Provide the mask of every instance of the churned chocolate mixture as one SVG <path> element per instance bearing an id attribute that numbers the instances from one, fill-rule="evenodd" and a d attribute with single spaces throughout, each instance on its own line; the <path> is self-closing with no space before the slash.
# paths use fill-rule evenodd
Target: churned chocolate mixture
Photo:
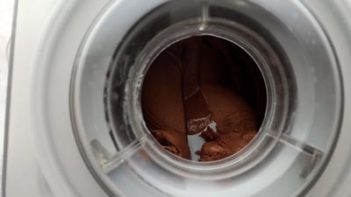
<path id="1" fill-rule="evenodd" d="M 174 44 L 159 55 L 149 68 L 143 84 L 142 103 L 144 118 L 148 127 L 153 135 L 164 149 L 183 158 L 191 159 L 188 136 L 196 135 L 203 139 L 203 143 L 196 152 L 199 161 L 212 161 L 221 159 L 237 152 L 252 140 L 258 129 L 258 119 L 261 119 L 264 102 L 249 98 L 263 96 L 262 85 L 257 85 L 259 77 L 251 77 L 252 73 L 249 68 L 239 69 L 235 67 L 246 65 L 237 65 L 246 61 L 236 61 L 236 58 L 243 59 L 243 57 L 234 57 L 227 41 L 208 36 L 200 36 L 190 38 Z M 251 80 L 246 84 L 252 84 L 245 86 L 245 80 Z M 248 94 L 250 88 L 254 93 Z"/>

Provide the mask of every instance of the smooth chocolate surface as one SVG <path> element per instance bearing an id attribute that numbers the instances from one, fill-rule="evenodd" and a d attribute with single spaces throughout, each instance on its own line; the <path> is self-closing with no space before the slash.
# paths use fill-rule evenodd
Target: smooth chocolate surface
<path id="1" fill-rule="evenodd" d="M 184 112 L 182 94 L 182 89 L 181 85 L 182 83 L 180 63 L 171 55 L 164 53 L 157 58 L 149 69 L 143 84 L 142 101 L 142 106 L 145 120 L 152 133 L 155 137 L 165 149 L 187 159 L 190 159 L 190 152 L 187 143 Z"/>
<path id="2" fill-rule="evenodd" d="M 211 113 L 208 108 L 208 105 L 200 87 L 200 65 L 203 53 L 202 52 L 202 41 L 201 37 L 195 37 L 185 40 L 183 46 L 182 69 L 182 82 L 183 102 L 185 115 L 187 134 L 192 135 L 196 134 L 202 131 L 207 128 L 211 121 Z"/>

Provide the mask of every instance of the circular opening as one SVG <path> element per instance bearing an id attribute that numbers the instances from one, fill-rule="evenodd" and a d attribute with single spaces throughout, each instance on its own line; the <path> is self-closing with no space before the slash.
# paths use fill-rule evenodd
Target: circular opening
<path id="1" fill-rule="evenodd" d="M 144 120 L 149 130 L 160 146 L 168 152 L 189 160 L 200 161 L 216 161 L 237 153 L 244 147 L 256 136 L 265 114 L 266 106 L 266 92 L 264 80 L 254 60 L 244 50 L 233 43 L 213 36 L 203 35 L 189 37 L 176 42 L 162 51 L 151 64 L 146 74 L 142 87 L 141 103 Z"/>
<path id="2" fill-rule="evenodd" d="M 144 34 L 138 31 L 120 45 L 115 56 L 115 61 L 108 72 L 105 87 L 105 115 L 110 127 L 110 131 L 116 150 L 133 150 L 137 146 L 141 147 L 150 158 L 156 163 L 181 176 L 187 176 L 206 177 L 210 179 L 216 179 L 241 174 L 256 166 L 259 162 L 263 161 L 276 145 L 283 130 L 286 126 L 286 121 L 294 100 L 294 84 L 288 83 L 286 79 L 289 74 L 285 72 L 284 65 L 280 61 L 284 54 L 278 53 L 262 37 L 243 25 L 225 20 L 211 20 L 206 23 L 206 30 L 200 28 L 197 20 L 188 20 L 168 27 L 162 31 L 158 31 L 147 39 Z M 215 71 L 223 74 L 215 90 L 224 89 L 248 108 L 245 112 L 255 123 L 251 132 L 243 132 L 239 130 L 249 130 L 245 124 L 239 125 L 239 129 L 235 132 L 222 132 L 220 128 L 236 126 L 229 121 L 224 121 L 226 116 L 221 117 L 222 123 L 217 124 L 216 120 L 212 121 L 213 117 L 212 113 L 204 113 L 204 118 L 197 118 L 191 110 L 185 111 L 184 109 L 197 107 L 192 102 L 201 106 L 201 102 L 184 101 L 183 88 L 190 85 L 183 85 L 183 73 L 181 77 L 181 100 L 182 108 L 175 107 L 175 109 L 182 109 L 184 129 L 195 124 L 195 129 L 191 133 L 184 135 L 157 126 L 160 122 L 154 121 L 155 113 L 145 109 L 144 92 L 149 68 L 155 66 L 151 64 L 169 50 L 168 56 L 176 56 L 171 59 L 180 59 L 185 49 L 183 42 L 192 42 L 187 45 L 201 48 L 203 40 L 209 42 L 220 55 L 219 62 L 226 62 L 218 67 L 218 63 L 211 63 Z M 163 99 L 155 100 L 155 94 L 151 91 L 149 100 L 151 104 L 147 105 L 153 110 L 158 107 L 162 118 L 171 119 L 170 113 L 175 113 L 168 107 L 161 107 L 167 102 Z M 205 67 L 198 66 L 199 71 L 187 71 L 189 78 L 199 79 L 201 77 L 191 77 L 200 73 L 200 69 Z M 199 80 L 195 80 L 194 84 L 199 87 L 200 91 L 189 94 L 204 96 Z M 250 86 L 248 81 L 253 81 L 254 75 L 263 87 L 255 85 Z M 241 72 L 236 73 L 241 79 L 234 76 L 233 67 L 240 67 Z M 235 145 L 232 140 L 236 136 L 245 139 Z M 262 105 L 254 105 L 256 98 L 261 97 Z M 200 136 L 208 128 L 218 130 L 205 132 L 206 139 Z M 187 121 L 185 116 L 194 116 L 196 121 Z M 251 96 L 248 90 L 252 92 L 260 92 L 263 97 L 258 94 Z M 145 121 L 145 114 L 146 110 L 151 120 Z M 217 84 L 209 79 L 209 87 Z M 203 62 L 209 65 L 207 58 L 202 58 Z M 150 128 L 150 121 L 155 125 L 154 129 Z M 245 85 L 237 85 L 236 80 Z M 213 49 L 208 53 L 213 55 Z M 184 149 L 176 148 L 174 144 Z M 203 146 L 208 147 L 201 151 Z M 223 109 L 229 111 L 225 106 Z M 165 76 L 161 71 L 161 76 Z M 245 97 L 245 88 L 247 92 Z"/>

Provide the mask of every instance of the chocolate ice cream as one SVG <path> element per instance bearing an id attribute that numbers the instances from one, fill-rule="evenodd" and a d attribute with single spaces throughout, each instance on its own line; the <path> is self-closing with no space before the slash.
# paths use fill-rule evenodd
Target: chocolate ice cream
<path id="1" fill-rule="evenodd" d="M 143 83 L 142 102 L 144 117 L 147 125 L 156 139 L 164 149 L 183 158 L 190 159 L 190 150 L 188 144 L 187 136 L 197 134 L 205 140 L 204 144 L 196 150 L 200 157 L 199 161 L 211 161 L 221 159 L 235 153 L 241 149 L 256 135 L 257 129 L 257 118 L 255 112 L 249 104 L 239 95 L 228 81 L 235 81 L 230 79 L 227 71 L 229 66 L 235 66 L 232 62 L 228 62 L 228 51 L 227 46 L 222 41 L 207 37 L 194 37 L 177 43 L 164 51 L 152 64 Z"/>

